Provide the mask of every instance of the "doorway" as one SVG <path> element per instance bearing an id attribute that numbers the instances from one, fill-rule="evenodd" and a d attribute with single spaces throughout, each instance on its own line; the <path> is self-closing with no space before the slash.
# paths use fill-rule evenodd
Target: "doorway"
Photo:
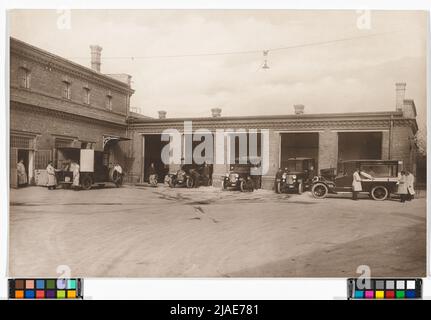
<path id="1" fill-rule="evenodd" d="M 161 141 L 161 134 L 150 134 L 143 136 L 144 142 L 144 149 L 143 156 L 144 160 L 143 163 L 143 181 L 148 183 L 149 179 L 149 170 L 151 163 L 154 163 L 154 166 L 159 177 L 159 181 L 164 181 L 162 180 L 169 171 L 169 165 L 165 165 L 162 161 L 161 156 L 162 150 L 165 145 L 169 143 L 169 141 Z"/>
<path id="2" fill-rule="evenodd" d="M 29 183 L 29 150 L 22 149 L 18 149 L 17 155 L 18 157 L 18 162 L 22 160 L 25 168 L 25 170 L 27 177 L 27 182 L 24 184 L 20 184 L 18 180 L 18 187 L 23 187 L 28 185 Z"/>
<path id="3" fill-rule="evenodd" d="M 310 158 L 314 159 L 316 166 L 318 162 L 319 146 L 319 134 L 315 132 L 310 133 L 281 133 L 280 150 L 280 168 L 287 167 L 288 159 L 293 158 Z M 317 173 L 317 168 L 315 168 Z"/>
<path id="4" fill-rule="evenodd" d="M 382 153 L 382 132 L 339 132 L 338 137 L 338 160 L 341 161 L 346 160 L 369 159 L 381 159 Z"/>

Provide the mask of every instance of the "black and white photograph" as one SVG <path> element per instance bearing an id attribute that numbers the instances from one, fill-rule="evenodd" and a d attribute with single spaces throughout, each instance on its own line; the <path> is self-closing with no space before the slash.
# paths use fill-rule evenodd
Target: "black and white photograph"
<path id="1" fill-rule="evenodd" d="M 8 270 L 9 277 L 56 277 L 63 272 L 74 277 L 135 278 L 349 278 L 365 271 L 375 277 L 427 277 L 426 197 L 428 12 L 416 10 L 317 10 L 255 9 L 219 10 L 163 9 L 15 9 L 7 11 L 7 52 L 9 103 L 8 120 L 9 215 Z"/>

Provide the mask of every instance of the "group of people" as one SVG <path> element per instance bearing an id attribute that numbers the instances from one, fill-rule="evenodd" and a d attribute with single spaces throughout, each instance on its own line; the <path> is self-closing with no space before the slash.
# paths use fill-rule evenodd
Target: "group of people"
<path id="1" fill-rule="evenodd" d="M 62 169 L 57 169 L 53 166 L 53 162 L 49 161 L 46 168 L 47 178 L 46 185 L 48 188 L 48 190 L 52 190 L 56 189 L 57 185 L 57 172 L 68 172 L 66 171 L 72 172 L 72 187 L 76 189 L 80 186 L 80 168 L 78 162 L 68 160 L 64 162 Z M 22 160 L 21 158 L 17 164 L 18 187 L 24 186 L 28 184 L 28 177 L 23 158 Z"/>
<path id="2" fill-rule="evenodd" d="M 409 170 L 404 170 L 399 173 L 398 177 L 397 186 L 398 186 L 397 191 L 400 197 L 400 201 L 404 203 L 406 201 L 411 201 L 414 197 L 415 193 L 414 186 L 414 176 Z M 358 200 L 358 195 L 362 190 L 362 176 L 370 180 L 374 180 L 374 178 L 366 172 L 362 171 L 358 167 L 353 174 L 352 189 L 352 200 Z"/>
<path id="3" fill-rule="evenodd" d="M 72 187 L 76 190 L 79 188 L 80 184 L 79 180 L 80 176 L 80 167 L 78 163 L 74 161 L 65 161 L 62 169 L 55 169 L 55 168 L 52 161 L 49 161 L 47 167 L 46 166 L 47 178 L 47 184 L 48 190 L 52 190 L 56 189 L 57 183 L 57 177 L 56 173 L 59 172 L 72 172 Z"/>
<path id="4" fill-rule="evenodd" d="M 201 165 L 197 167 L 192 165 L 188 165 L 182 164 L 179 171 L 181 171 L 185 174 L 186 173 L 190 174 L 193 178 L 195 182 L 199 182 L 202 185 L 208 185 L 210 179 L 211 173 L 209 165 L 205 162 Z M 154 163 L 151 163 L 148 170 L 149 180 L 150 185 L 157 186 L 159 174 L 158 173 Z M 169 175 L 166 175 L 164 181 L 167 185 L 169 182 Z"/>
<path id="5" fill-rule="evenodd" d="M 414 177 L 412 173 L 406 170 L 405 171 L 401 171 L 401 172 L 398 178 L 398 193 L 400 197 L 401 202 L 410 201 L 414 198 L 415 193 L 414 186 Z"/>

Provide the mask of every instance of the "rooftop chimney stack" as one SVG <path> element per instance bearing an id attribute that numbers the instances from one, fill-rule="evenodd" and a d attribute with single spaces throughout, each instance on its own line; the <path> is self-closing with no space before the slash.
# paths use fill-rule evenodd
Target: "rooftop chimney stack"
<path id="1" fill-rule="evenodd" d="M 211 111 L 212 113 L 212 117 L 217 118 L 217 117 L 221 117 L 221 115 L 222 109 L 220 108 L 212 108 Z"/>
<path id="2" fill-rule="evenodd" d="M 298 115 L 304 114 L 304 110 L 305 106 L 301 104 L 296 104 L 298 105 L 294 105 L 294 112 L 297 116 Z"/>
<path id="3" fill-rule="evenodd" d="M 166 119 L 166 116 L 167 112 L 162 110 L 160 111 L 158 111 L 158 115 L 159 119 Z"/>
<path id="4" fill-rule="evenodd" d="M 91 68 L 95 71 L 100 73 L 101 67 L 101 55 L 102 47 L 101 47 L 97 45 L 90 45 L 91 53 Z"/>
<path id="5" fill-rule="evenodd" d="M 396 83 L 396 111 L 403 111 L 403 107 L 405 98 L 405 95 L 406 83 Z"/>

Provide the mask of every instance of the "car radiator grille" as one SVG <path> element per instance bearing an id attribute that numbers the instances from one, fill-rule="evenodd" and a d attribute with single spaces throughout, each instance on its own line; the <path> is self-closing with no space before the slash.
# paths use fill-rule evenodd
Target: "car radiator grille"
<path id="1" fill-rule="evenodd" d="M 292 175 L 287 175 L 286 182 L 288 184 L 292 184 L 294 183 L 294 179 Z"/>
<path id="2" fill-rule="evenodd" d="M 235 174 L 230 174 L 229 178 L 230 182 L 235 183 L 237 180 L 237 178 Z"/>

